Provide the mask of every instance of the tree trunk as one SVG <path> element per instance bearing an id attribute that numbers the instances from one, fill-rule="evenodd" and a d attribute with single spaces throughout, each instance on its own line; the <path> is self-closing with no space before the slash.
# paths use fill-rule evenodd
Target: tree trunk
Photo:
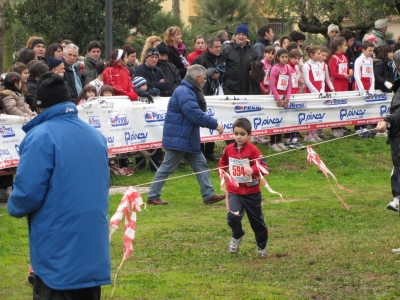
<path id="1" fill-rule="evenodd" d="M 3 68 L 5 53 L 5 39 L 7 31 L 7 25 L 4 18 L 4 11 L 6 7 L 10 5 L 11 0 L 0 0 L 0 74 L 3 73 Z"/>
<path id="2" fill-rule="evenodd" d="M 175 17 L 180 17 L 180 0 L 172 0 L 172 16 Z"/>

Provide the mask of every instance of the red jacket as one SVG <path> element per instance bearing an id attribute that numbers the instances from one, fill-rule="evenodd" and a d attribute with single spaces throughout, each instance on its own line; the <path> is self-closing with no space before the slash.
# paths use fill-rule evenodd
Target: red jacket
<path id="1" fill-rule="evenodd" d="M 113 88 L 114 96 L 126 95 L 133 101 L 138 99 L 138 97 L 134 90 L 129 70 L 124 66 L 122 66 L 114 62 L 112 67 L 107 67 L 103 72 L 103 81 L 105 85 L 109 85 Z"/>
<path id="2" fill-rule="evenodd" d="M 223 168 L 227 172 L 229 173 L 229 158 L 239 159 L 243 159 L 248 158 L 250 161 L 250 166 L 253 170 L 252 178 L 252 182 L 244 183 L 239 183 L 239 187 L 232 185 L 229 180 L 226 180 L 228 189 L 228 192 L 240 195 L 254 194 L 255 193 L 260 192 L 260 173 L 263 174 L 257 167 L 255 159 L 258 159 L 259 164 L 263 166 L 268 170 L 266 163 L 257 147 L 250 143 L 251 142 L 246 142 L 242 148 L 238 149 L 236 143 L 229 144 L 224 150 L 221 156 L 219 163 L 219 168 Z"/>
<path id="3" fill-rule="evenodd" d="M 205 53 L 206 49 L 205 49 L 202 51 L 201 51 L 197 49 L 196 48 L 193 52 L 187 55 L 187 59 L 190 65 L 192 65 L 192 64 L 195 59 L 195 58 L 204 53 Z"/>

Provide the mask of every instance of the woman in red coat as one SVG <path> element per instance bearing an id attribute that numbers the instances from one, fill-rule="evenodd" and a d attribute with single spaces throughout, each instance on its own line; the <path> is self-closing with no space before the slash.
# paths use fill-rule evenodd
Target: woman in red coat
<path id="1" fill-rule="evenodd" d="M 116 49 L 112 51 L 110 61 L 107 61 L 106 68 L 103 72 L 103 81 L 105 85 L 110 85 L 113 89 L 115 96 L 125 95 L 129 97 L 132 102 L 138 99 L 138 97 L 134 90 L 129 70 L 125 67 L 128 61 L 127 57 L 126 52 L 121 49 Z"/>

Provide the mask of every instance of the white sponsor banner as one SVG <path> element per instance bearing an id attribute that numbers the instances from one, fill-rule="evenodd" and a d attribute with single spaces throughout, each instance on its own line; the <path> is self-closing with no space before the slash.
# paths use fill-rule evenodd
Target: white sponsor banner
<path id="1" fill-rule="evenodd" d="M 362 97 L 356 92 L 339 92 L 324 94 L 304 94 L 292 95 L 288 108 L 277 108 L 273 96 L 207 96 L 207 114 L 217 119 L 224 129 L 224 133 L 220 136 L 217 131 L 204 128 L 200 130 L 202 142 L 215 141 L 233 139 L 232 130 L 232 123 L 239 118 L 247 118 L 251 121 L 253 128 L 253 135 L 266 135 L 305 130 L 377 123 L 389 112 L 390 102 L 393 95 L 379 92 Z M 155 97 L 153 105 L 138 101 L 132 102 L 125 95 L 116 97 L 103 97 L 97 98 L 78 107 L 79 117 L 98 130 L 105 136 L 109 150 L 109 154 L 114 154 L 131 152 L 162 147 L 162 132 L 169 98 Z M 28 120 L 14 116 L 0 115 L 0 169 L 17 166 L 19 160 L 18 151 L 19 145 L 25 134 L 20 127 Z"/>
<path id="2" fill-rule="evenodd" d="M 19 146 L 21 142 L 25 135 L 22 129 L 23 125 L 31 119 L 23 117 L 9 115 L 5 115 L 1 114 L 0 117 L 0 169 L 3 169 L 17 166 L 19 161 Z"/>

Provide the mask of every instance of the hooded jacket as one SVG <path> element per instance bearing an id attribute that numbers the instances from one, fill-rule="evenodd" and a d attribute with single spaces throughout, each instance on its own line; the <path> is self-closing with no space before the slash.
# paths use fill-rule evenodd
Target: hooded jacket
<path id="1" fill-rule="evenodd" d="M 6 89 L 0 91 L 0 96 L 3 113 L 10 115 L 13 115 L 25 117 L 30 117 L 34 115 L 34 114 L 29 107 L 28 109 L 25 105 L 24 97 L 22 94 Z"/>
<path id="2" fill-rule="evenodd" d="M 19 218 L 27 215 L 29 230 L 30 262 L 34 271 L 46 285 L 53 289 L 62 290 L 79 289 L 109 284 L 111 269 L 108 221 L 108 203 L 109 173 L 106 141 L 103 135 L 93 127 L 78 118 L 76 105 L 71 102 L 63 102 L 50 107 L 21 128 L 27 133 L 19 147 L 20 162 L 17 171 L 17 176 L 14 182 L 14 189 L 8 201 L 8 210 L 11 215 Z"/>
<path id="3" fill-rule="evenodd" d="M 126 95 L 132 100 L 137 100 L 138 96 L 134 91 L 134 88 L 132 84 L 132 79 L 128 70 L 125 66 L 122 66 L 114 62 L 112 66 L 107 67 L 103 72 L 103 81 L 104 85 L 109 85 L 113 88 L 114 96 Z"/>
<path id="4" fill-rule="evenodd" d="M 185 79 L 183 79 L 180 86 L 174 91 L 169 101 L 164 123 L 162 144 L 164 148 L 168 149 L 193 153 L 201 153 L 200 144 L 200 127 L 206 127 L 210 129 L 216 129 L 218 125 L 217 120 L 209 116 L 201 110 L 197 98 L 194 87 Z"/>

